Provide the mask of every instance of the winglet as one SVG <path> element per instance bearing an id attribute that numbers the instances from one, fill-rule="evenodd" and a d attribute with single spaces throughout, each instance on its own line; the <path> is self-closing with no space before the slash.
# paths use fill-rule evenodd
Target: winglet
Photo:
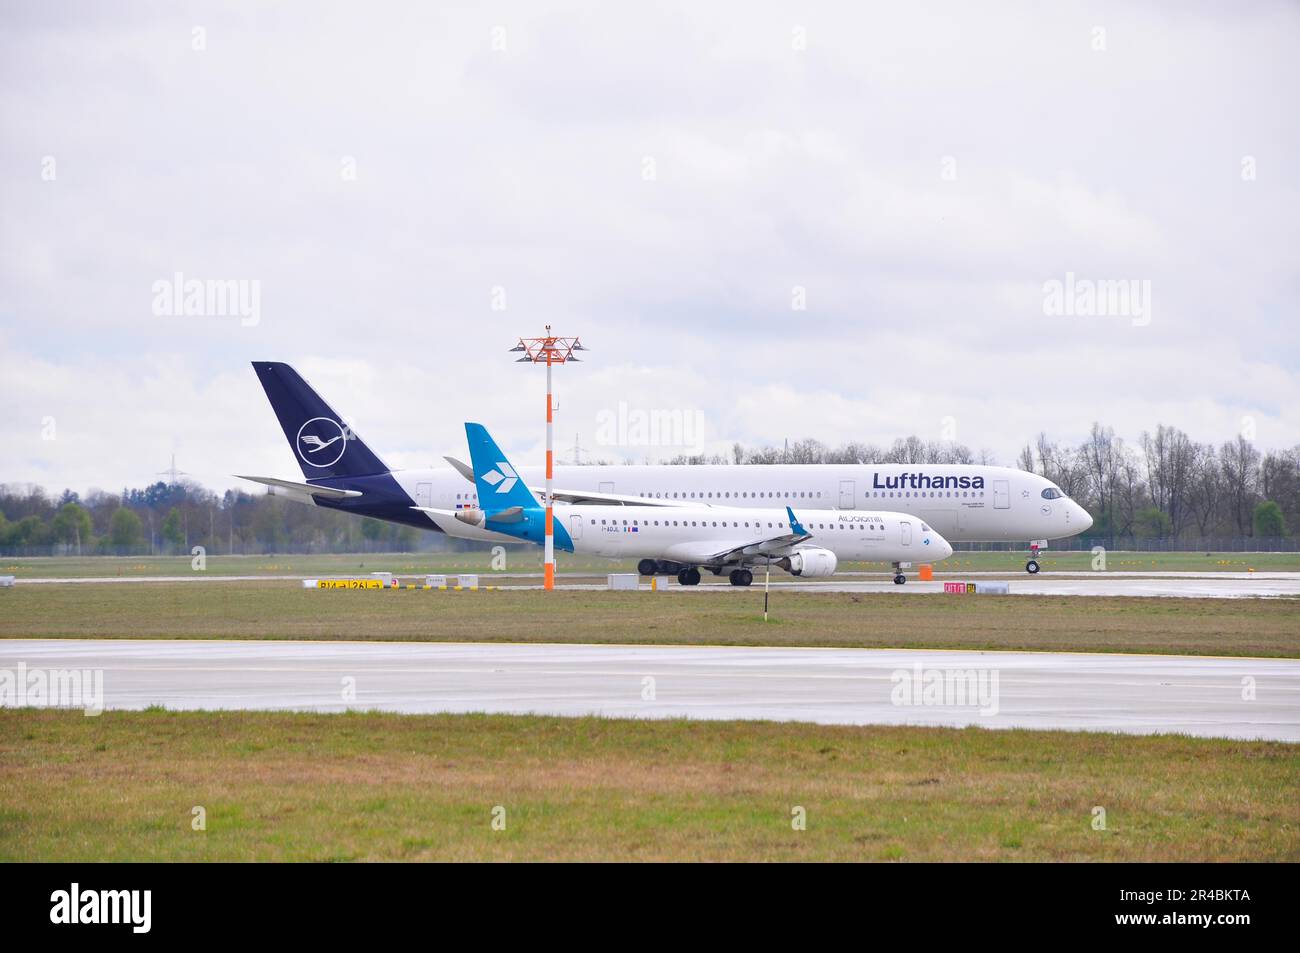
<path id="1" fill-rule="evenodd" d="M 443 459 L 449 464 L 472 485 L 475 481 L 472 467 L 450 456 L 444 456 Z"/>
<path id="2" fill-rule="evenodd" d="M 790 506 L 787 506 L 787 511 L 790 527 L 793 532 L 801 536 L 811 536 L 798 520 Z"/>

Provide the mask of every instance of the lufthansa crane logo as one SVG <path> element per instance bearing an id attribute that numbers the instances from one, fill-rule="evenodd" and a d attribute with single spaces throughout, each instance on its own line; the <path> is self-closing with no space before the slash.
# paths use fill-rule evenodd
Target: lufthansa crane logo
<path id="1" fill-rule="evenodd" d="M 495 492 L 499 494 L 509 492 L 518 481 L 517 474 L 507 462 L 497 462 L 497 468 L 486 472 L 482 478 L 488 484 L 495 487 Z"/>
<path id="2" fill-rule="evenodd" d="M 337 421 L 331 418 L 317 417 L 309 420 L 300 427 L 295 442 L 299 456 L 307 465 L 318 468 L 327 468 L 338 462 L 344 454 L 349 437 L 346 429 Z M 330 450 L 336 445 L 336 451 Z"/>

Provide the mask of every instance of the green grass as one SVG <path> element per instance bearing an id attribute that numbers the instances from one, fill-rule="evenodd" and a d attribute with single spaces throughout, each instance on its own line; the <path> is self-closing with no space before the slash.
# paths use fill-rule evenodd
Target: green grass
<path id="1" fill-rule="evenodd" d="M 107 712 L 95 719 L 56 710 L 0 710 L 0 861 L 203 860 L 1005 860 L 1221 861 L 1300 860 L 1300 746 L 1169 737 L 892 727 L 864 728 L 746 722 L 641 721 L 494 716 L 319 715 L 271 713 Z M 192 808 L 206 809 L 206 831 L 191 830 Z M 793 808 L 806 810 L 807 830 L 792 830 Z M 492 830 L 492 810 L 504 807 L 506 830 Z M 1095 807 L 1106 809 L 1106 831 L 1091 827 Z"/>
<path id="2" fill-rule="evenodd" d="M 106 556 L 13 558 L 0 556 L 0 574 L 42 578 L 175 576 L 267 576 L 366 575 L 372 572 L 385 571 L 414 576 L 428 573 L 493 572 L 492 553 L 484 550 L 459 553 L 415 553 L 324 555 L 210 556 L 206 558 L 206 567 L 201 574 L 191 567 L 191 556 L 170 556 L 116 557 Z M 543 552 L 537 547 L 512 546 L 505 549 L 506 571 L 513 573 L 541 573 Z M 635 569 L 635 562 L 609 560 L 598 557 L 566 557 L 563 568 L 567 571 L 580 571 L 600 573 Z"/>
<path id="3" fill-rule="evenodd" d="M 0 638 L 222 638 L 693 644 L 890 647 L 1125 652 L 1300 657 L 1300 599 L 1189 599 L 1078 597 L 961 598 L 931 595 L 774 592 L 772 622 L 761 621 L 763 592 L 681 593 L 525 590 L 482 592 L 304 590 L 294 582 L 261 581 L 229 584 L 33 585 L 0 590 Z"/>
<path id="4" fill-rule="evenodd" d="M 460 553 L 248 556 L 208 556 L 204 575 L 296 575 L 305 576 L 389 571 L 413 576 L 426 573 L 493 572 L 491 553 L 485 550 Z M 0 574 L 47 578 L 192 575 L 190 556 L 165 557 L 80 557 L 0 558 Z M 1115 551 L 1107 555 L 1108 572 L 1151 572 L 1300 571 L 1300 553 L 1138 553 Z M 1025 552 L 960 552 L 935 567 L 939 572 L 990 571 L 1024 575 Z M 601 573 L 634 570 L 637 561 L 559 555 L 559 571 Z M 1092 555 L 1087 552 L 1047 551 L 1039 560 L 1044 571 L 1092 572 Z M 513 573 L 541 573 L 542 555 L 539 547 L 506 547 L 506 571 Z M 883 571 L 888 567 L 882 563 L 848 562 L 841 565 L 844 570 Z"/>

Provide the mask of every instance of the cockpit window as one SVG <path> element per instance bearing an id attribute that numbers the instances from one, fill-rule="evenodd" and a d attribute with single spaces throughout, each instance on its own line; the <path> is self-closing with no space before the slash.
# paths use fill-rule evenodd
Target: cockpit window
<path id="1" fill-rule="evenodd" d="M 1064 494 L 1059 490 L 1054 487 L 1049 487 L 1041 491 L 1041 496 L 1045 499 L 1051 500 L 1056 499 L 1063 498 Z"/>

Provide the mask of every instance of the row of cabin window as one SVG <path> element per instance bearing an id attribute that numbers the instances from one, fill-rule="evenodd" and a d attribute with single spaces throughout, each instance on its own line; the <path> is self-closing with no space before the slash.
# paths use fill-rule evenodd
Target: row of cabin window
<path id="1" fill-rule="evenodd" d="M 750 493 L 746 491 L 736 493 L 726 492 L 693 492 L 652 493 L 644 492 L 637 494 L 644 498 L 669 498 L 673 499 L 718 498 L 779 498 L 783 499 L 802 498 L 809 499 L 822 497 L 821 491 L 791 492 L 768 491 L 765 496 L 763 492 Z M 871 491 L 870 496 L 876 498 L 912 497 L 921 498 L 983 498 L 985 491 L 964 490 L 960 491 L 919 491 Z"/>
<path id="2" fill-rule="evenodd" d="M 636 519 L 628 520 L 621 520 L 621 526 L 660 526 L 660 520 L 650 520 L 640 521 Z M 664 520 L 662 525 L 666 527 L 670 525 L 675 526 L 697 526 L 701 523 L 697 521 L 672 521 Z M 620 525 L 618 520 L 611 520 L 599 519 L 600 525 Z M 783 522 L 776 522 L 775 528 L 784 528 Z M 732 526 L 739 528 L 742 523 L 733 521 Z M 593 517 L 590 521 L 591 525 L 597 525 L 597 520 Z M 761 522 L 755 521 L 755 528 L 762 528 Z M 767 528 L 773 528 L 774 524 L 768 521 Z M 750 522 L 746 520 L 743 525 L 750 528 Z M 713 521 L 711 526 L 715 527 L 719 525 L 717 521 Z M 702 521 L 705 527 L 709 526 L 709 521 Z M 724 520 L 721 526 L 726 527 L 728 523 Z"/>
<path id="3" fill-rule="evenodd" d="M 976 497 L 984 497 L 984 491 L 890 491 L 871 491 L 871 497 L 926 497 L 928 492 L 929 498 Z M 766 494 L 766 498 L 821 498 L 822 492 L 777 493 L 770 491 Z M 467 493 L 463 494 L 457 493 L 454 499 L 477 500 L 477 494 Z M 653 498 L 680 498 L 677 492 L 670 494 L 655 492 Z M 715 498 L 715 493 L 702 491 L 698 493 L 698 498 Z M 680 499 L 697 498 L 697 492 L 687 493 L 681 492 Z M 731 492 L 718 492 L 717 498 L 732 498 Z M 736 498 L 750 498 L 751 494 L 744 492 L 735 494 Z M 652 494 L 642 492 L 638 495 L 644 498 L 652 498 Z M 763 493 L 753 493 L 752 498 L 763 498 Z M 1048 496 L 1048 491 L 1044 490 L 1042 495 L 1046 498 L 1057 498 Z"/>
<path id="4" fill-rule="evenodd" d="M 768 491 L 767 493 L 742 491 L 734 493 L 721 491 L 693 491 L 689 493 L 674 491 L 670 492 L 642 492 L 637 495 L 645 498 L 698 499 L 713 498 L 791 498 L 822 498 L 821 491 L 793 492 Z"/>
<path id="5" fill-rule="evenodd" d="M 660 526 L 660 520 L 649 521 L 634 520 L 622 520 L 621 525 L 626 526 Z M 663 520 L 663 526 L 699 526 L 698 521 L 671 521 Z M 884 525 L 873 524 L 847 524 L 847 528 L 861 530 L 864 526 L 869 530 L 881 529 L 883 531 Z M 601 518 L 600 525 L 620 525 L 617 520 L 609 521 Z M 733 521 L 731 525 L 737 529 L 741 526 L 741 522 Z M 815 528 L 827 529 L 826 524 L 814 524 Z M 776 522 L 775 528 L 784 528 L 783 522 Z M 749 521 L 745 521 L 742 525 L 748 529 L 751 525 Z M 838 530 L 846 529 L 846 524 L 838 524 Z M 591 525 L 597 525 L 597 520 L 593 517 L 590 521 Z M 711 526 L 715 527 L 719 525 L 717 521 L 713 521 Z M 756 521 L 755 528 L 762 528 L 761 524 Z M 830 529 L 837 529 L 837 524 L 831 524 Z M 768 522 L 768 528 L 773 528 L 774 523 Z M 728 523 L 724 520 L 721 527 L 726 527 Z M 709 526 L 709 521 L 704 521 L 705 527 Z"/>

